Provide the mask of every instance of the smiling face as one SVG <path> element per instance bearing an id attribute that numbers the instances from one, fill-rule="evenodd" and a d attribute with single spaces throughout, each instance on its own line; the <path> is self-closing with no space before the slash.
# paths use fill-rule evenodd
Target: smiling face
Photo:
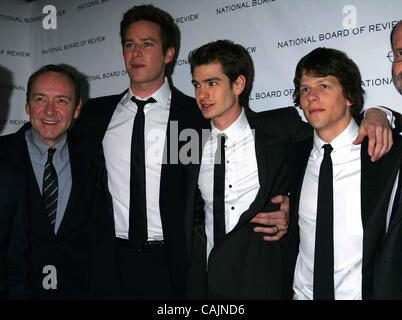
<path id="1" fill-rule="evenodd" d="M 78 118 L 80 111 L 81 104 L 75 101 L 75 95 L 73 83 L 69 80 L 67 76 L 58 72 L 49 71 L 38 76 L 33 82 L 30 96 L 26 106 L 26 111 L 30 118 L 32 128 L 41 140 L 50 148 L 59 141 L 70 127 L 74 119 Z"/>
<path id="2" fill-rule="evenodd" d="M 150 95 L 161 87 L 164 82 L 164 77 L 165 65 L 172 61 L 174 54 L 174 48 L 168 48 L 165 55 L 163 52 L 160 29 L 159 25 L 150 21 L 141 20 L 131 24 L 128 28 L 125 35 L 123 46 L 123 53 L 127 72 L 130 78 L 131 90 L 140 96 L 146 96 Z"/>
<path id="3" fill-rule="evenodd" d="M 194 68 L 192 76 L 192 83 L 195 89 L 195 97 L 198 105 L 203 115 L 207 119 L 211 119 L 215 127 L 221 130 L 223 130 L 232 124 L 237 119 L 241 112 L 241 108 L 239 102 L 239 96 L 244 89 L 245 81 L 244 76 L 240 75 L 236 81 L 232 83 L 222 70 L 220 63 L 211 63 L 198 66 Z"/>
<path id="4" fill-rule="evenodd" d="M 351 104 L 344 96 L 342 87 L 337 78 L 333 76 L 319 77 L 309 74 L 303 73 L 300 82 L 300 104 L 308 121 L 313 127 L 320 138 L 326 142 L 329 143 L 345 129 L 349 124 L 351 120 Z"/>

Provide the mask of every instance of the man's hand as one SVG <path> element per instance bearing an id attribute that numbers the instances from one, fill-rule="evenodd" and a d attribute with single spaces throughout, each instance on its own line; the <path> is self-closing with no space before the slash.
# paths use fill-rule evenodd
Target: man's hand
<path id="1" fill-rule="evenodd" d="M 289 220 L 289 200 L 287 196 L 283 196 L 279 195 L 281 196 L 276 196 L 271 199 L 271 203 L 280 204 L 280 208 L 278 211 L 268 212 L 261 212 L 256 215 L 250 222 L 255 223 L 262 225 L 266 225 L 266 227 L 258 226 L 254 228 L 255 233 L 256 232 L 264 233 L 267 234 L 263 236 L 263 240 L 268 241 L 278 241 L 281 237 L 287 233 L 288 226 Z"/>
<path id="2" fill-rule="evenodd" d="M 371 108 L 366 111 L 365 117 L 361 123 L 358 136 L 353 143 L 358 144 L 362 143 L 363 140 L 367 135 L 369 140 L 368 145 L 368 152 L 373 162 L 379 160 L 384 154 L 388 153 L 391 148 L 393 144 L 392 131 L 388 119 L 383 111 L 375 108 Z"/>

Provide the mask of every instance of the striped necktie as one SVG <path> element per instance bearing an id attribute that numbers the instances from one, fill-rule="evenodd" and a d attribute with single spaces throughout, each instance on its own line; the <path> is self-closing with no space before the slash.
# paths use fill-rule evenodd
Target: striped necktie
<path id="1" fill-rule="evenodd" d="M 54 226 L 56 218 L 57 205 L 58 191 L 58 180 L 56 171 L 52 162 L 53 156 L 56 150 L 57 149 L 48 148 L 48 158 L 45 167 L 43 181 L 42 197 L 44 202 L 45 208 L 51 223 Z"/>

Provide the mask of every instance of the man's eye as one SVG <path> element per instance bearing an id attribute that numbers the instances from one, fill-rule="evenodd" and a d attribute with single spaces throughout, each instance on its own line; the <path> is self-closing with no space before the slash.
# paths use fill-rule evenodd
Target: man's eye
<path id="1" fill-rule="evenodd" d="M 61 98 L 57 101 L 61 104 L 68 104 L 68 99 L 62 98 Z"/>

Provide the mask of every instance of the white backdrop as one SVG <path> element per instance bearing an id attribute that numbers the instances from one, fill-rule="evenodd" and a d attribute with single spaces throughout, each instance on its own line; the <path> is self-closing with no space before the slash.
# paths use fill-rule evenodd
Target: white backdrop
<path id="1" fill-rule="evenodd" d="M 24 111 L 26 83 L 29 75 L 42 65 L 51 63 L 71 65 L 83 74 L 89 82 L 89 98 L 121 92 L 128 87 L 128 78 L 125 73 L 119 34 L 119 26 L 123 13 L 133 5 L 151 3 L 169 12 L 175 19 L 181 31 L 182 41 L 180 53 L 173 77 L 174 84 L 186 93 L 193 96 L 187 55 L 190 50 L 212 40 L 229 39 L 246 46 L 255 61 L 256 76 L 250 106 L 257 111 L 292 105 L 292 95 L 294 70 L 299 58 L 319 46 L 331 47 L 345 51 L 359 65 L 366 91 L 366 105 L 386 105 L 402 113 L 402 99 L 393 87 L 391 76 L 391 65 L 386 56 L 390 49 L 389 35 L 393 25 L 402 18 L 402 0 L 222 0 L 152 0 L 144 1 L 122 0 L 51 0 L 38 0 L 28 4 L 24 1 L 2 0 L 0 7 L 0 133 L 4 134 L 16 131 L 27 118 Z M 42 8 L 49 3 L 57 8 L 57 29 L 44 30 L 42 23 Z"/>

